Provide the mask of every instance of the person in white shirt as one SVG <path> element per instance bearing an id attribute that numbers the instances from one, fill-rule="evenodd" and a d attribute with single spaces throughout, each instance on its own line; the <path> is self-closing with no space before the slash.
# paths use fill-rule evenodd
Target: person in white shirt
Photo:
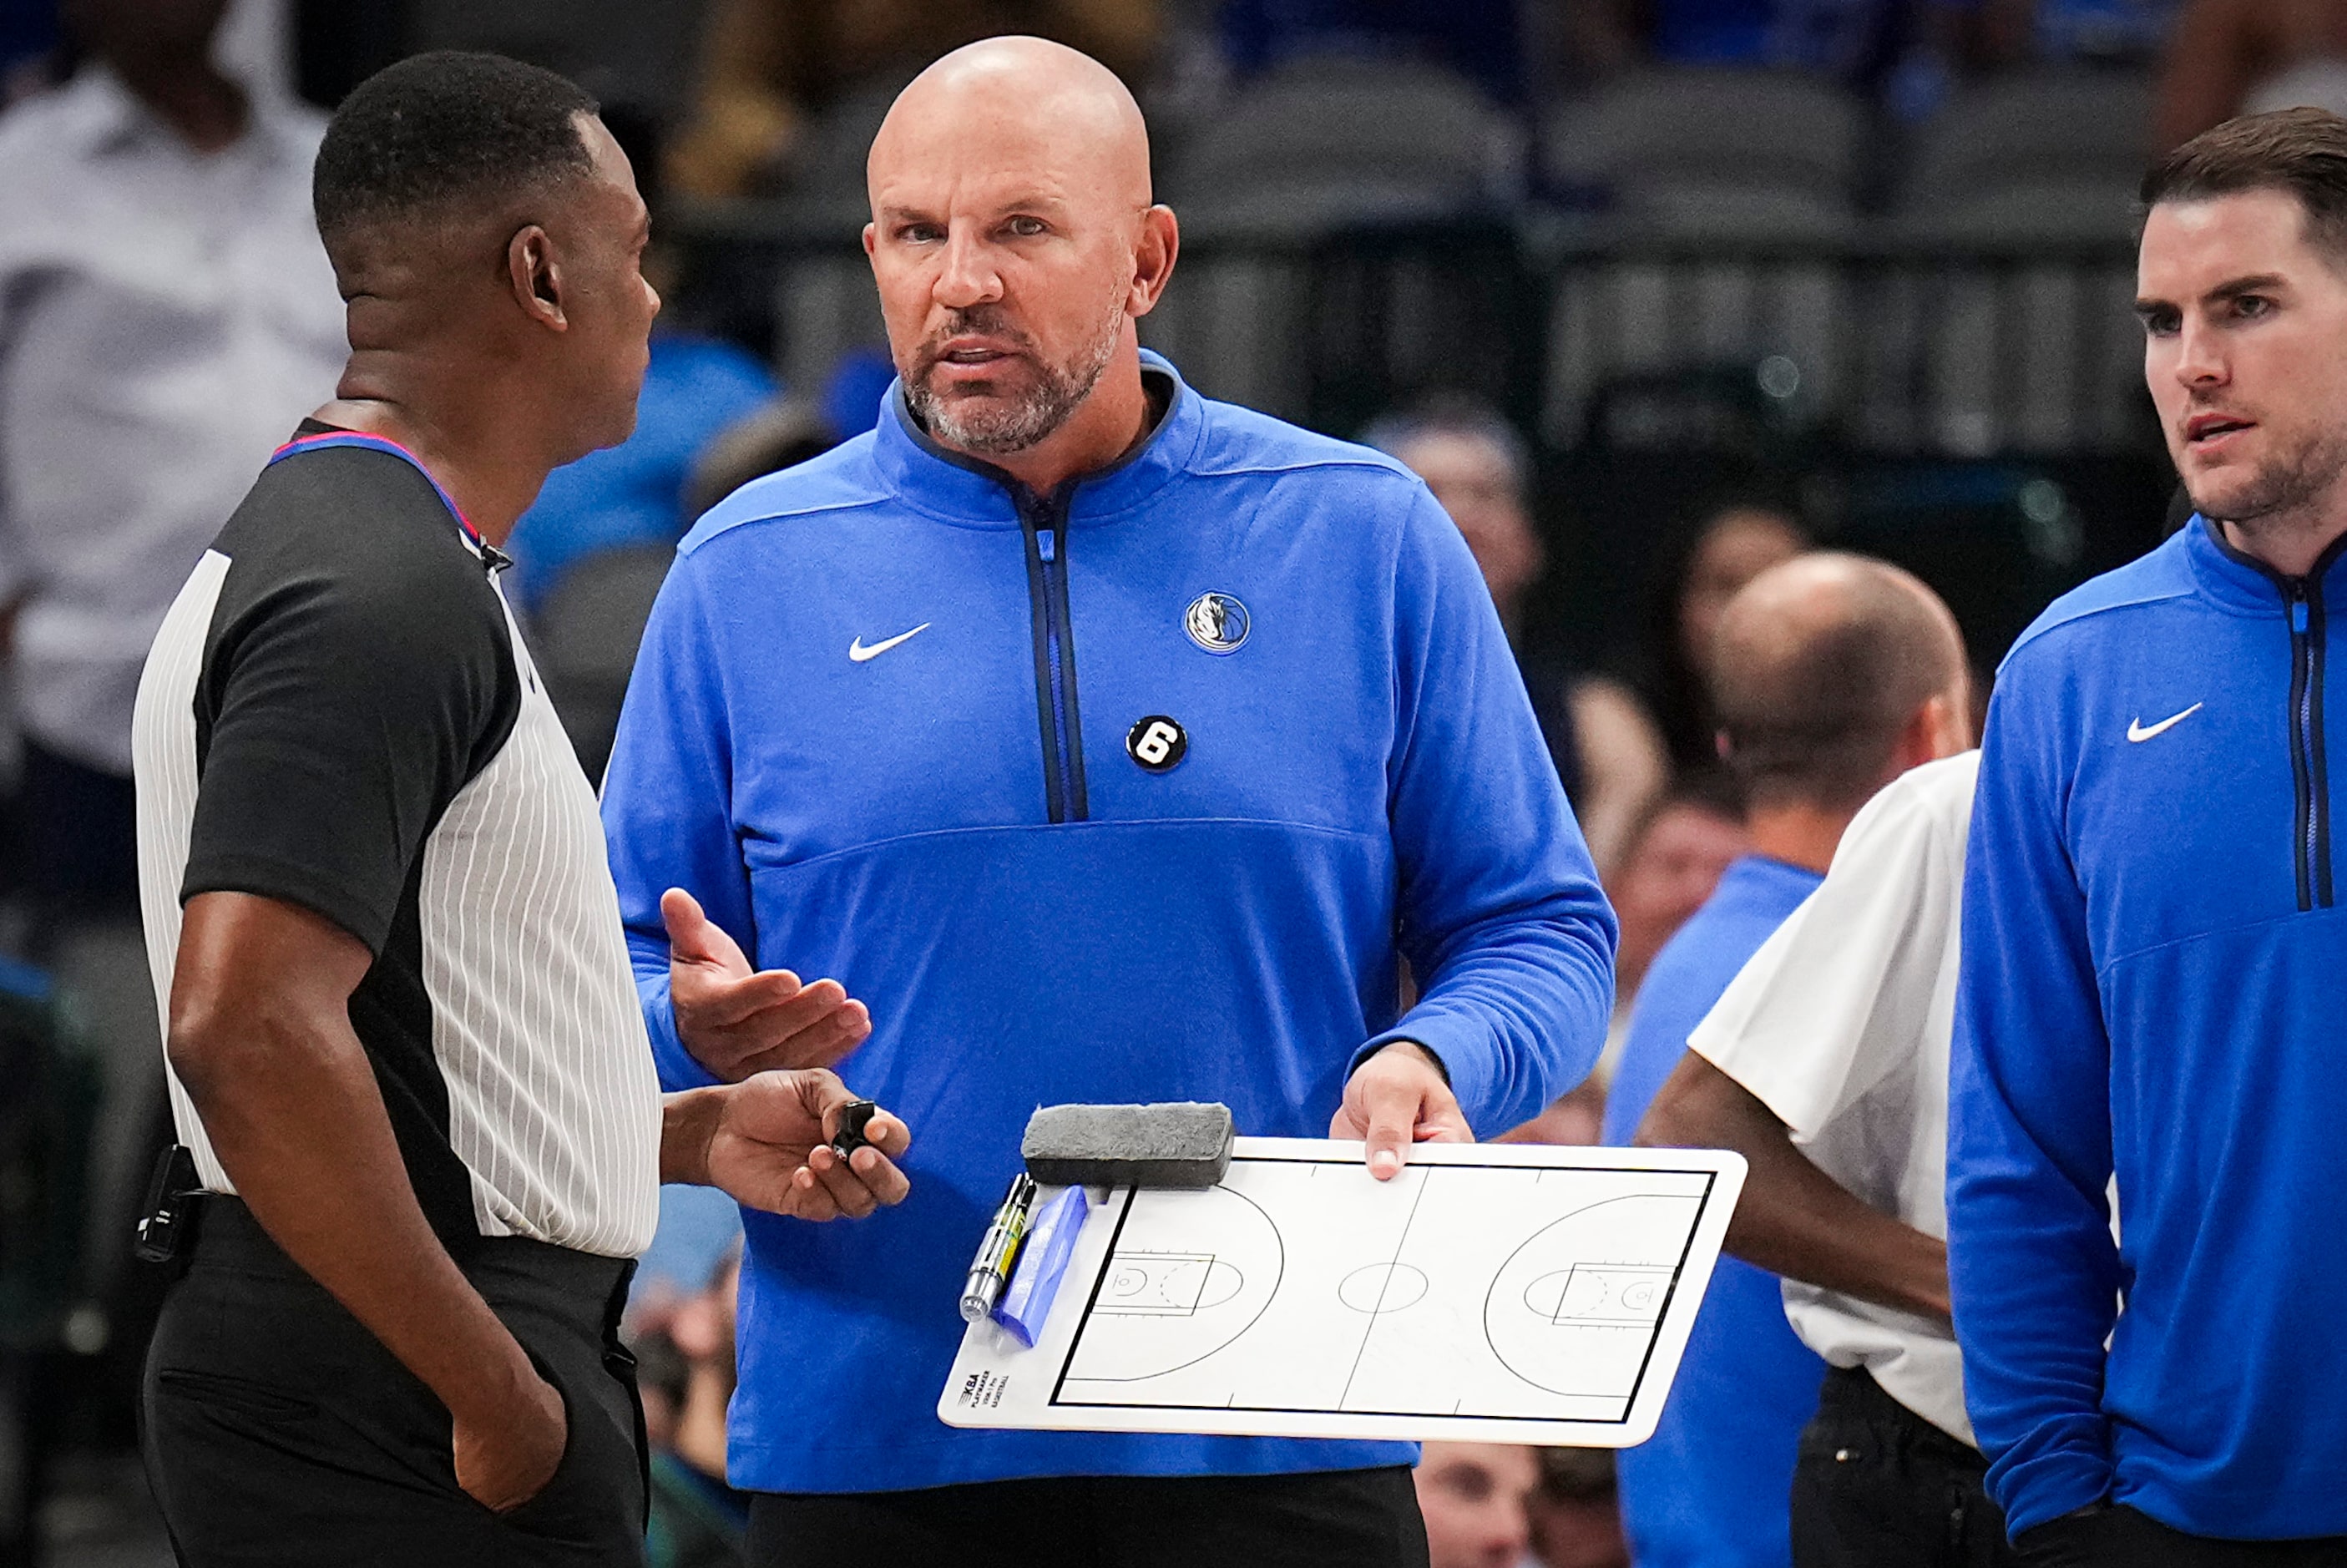
<path id="1" fill-rule="evenodd" d="M 2001 1514 L 1982 1486 L 1986 1463 L 1973 1447 L 1949 1311 L 1944 1201 L 1949 1061 L 1957 974 L 1963 864 L 1979 753 L 1972 751 L 1914 769 L 1882 789 L 1850 825 L 1822 884 L 1761 948 L 1689 1038 L 1689 1050 L 1640 1127 L 1642 1143 L 1727 1146 L 1745 1154 L 1752 1168 L 1726 1243 L 1729 1253 L 1781 1275 L 1788 1317 L 1797 1336 L 1832 1367 L 1799 1452 L 1791 1500 L 1796 1568 L 1852 1568 L 1881 1563 L 1952 1568 L 2014 1563 Z"/>
<path id="2" fill-rule="evenodd" d="M 21 805 L 34 893 L 78 915 L 137 907 L 130 756 L 131 709 L 142 661 L 172 597 L 285 434 L 304 412 L 332 398 L 346 351 L 342 302 L 310 214 L 310 170 L 324 122 L 313 112 L 222 73 L 210 52 L 227 0 L 74 0 L 67 17 L 93 58 L 68 85 L 22 103 L 0 120 L 0 589 L 26 763 Z"/>

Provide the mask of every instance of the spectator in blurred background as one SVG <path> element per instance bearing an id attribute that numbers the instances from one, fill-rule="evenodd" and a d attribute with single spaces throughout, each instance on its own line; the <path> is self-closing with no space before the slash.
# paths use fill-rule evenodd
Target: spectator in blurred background
<path id="1" fill-rule="evenodd" d="M 1722 607 L 1759 573 L 1810 547 L 1806 531 L 1788 511 L 1769 502 L 1732 497 L 1715 503 L 1703 512 L 1677 568 L 1665 577 L 1669 597 L 1656 604 L 1640 681 L 1649 711 L 1660 723 L 1673 764 L 1681 768 L 1704 768 L 1717 764 L 1717 731 L 1705 682 L 1711 635 Z"/>
<path id="2" fill-rule="evenodd" d="M 1245 77 L 1307 59 L 1348 56 L 1410 60 L 1443 66 L 1473 81 L 1492 97 L 1502 102 L 1521 99 L 1525 90 L 1519 7 L 1512 0 L 1225 0 L 1218 17 L 1225 53 L 1236 74 Z"/>
<path id="3" fill-rule="evenodd" d="M 1602 1449 L 1545 1449 L 1535 1450 L 1541 1480 L 1527 1503 L 1532 1547 L 1532 1561 L 1542 1568 L 1632 1568 L 1619 1512 L 1614 1451 Z"/>
<path id="4" fill-rule="evenodd" d="M 1985 0 L 1982 12 L 1986 57 L 1993 62 L 2106 63 L 2136 65 L 2157 59 L 2163 52 L 2184 0 Z"/>
<path id="5" fill-rule="evenodd" d="M 1717 768 L 1689 774 L 1650 801 L 1627 831 L 1620 862 L 1604 880 L 1620 924 L 1615 1002 L 1600 1061 L 1588 1080 L 1549 1105 L 1540 1115 L 1502 1135 L 1501 1141 L 1568 1144 L 1601 1143 L 1607 1091 L 1627 1036 L 1635 998 L 1652 959 L 1686 920 L 1710 897 L 1726 869 L 1748 849 L 1740 794 L 1724 771 Z"/>
<path id="6" fill-rule="evenodd" d="M 752 480 L 789 468 L 821 455 L 843 440 L 874 427 L 884 399 L 897 378 L 893 364 L 881 351 L 866 348 L 849 351 L 835 363 L 818 395 L 780 394 L 728 427 L 696 460 L 687 488 L 687 515 L 696 518 Z"/>
<path id="7" fill-rule="evenodd" d="M 1717 767 L 1687 775 L 1654 801 L 1631 828 L 1620 863 L 1605 885 L 1622 927 L 1617 955 L 1617 1023 L 1624 1021 L 1651 961 L 1676 932 L 1711 896 L 1726 868 L 1749 849 L 1740 794 Z"/>
<path id="8" fill-rule="evenodd" d="M 810 116 L 857 88 L 893 87 L 949 49 L 991 36 L 1020 33 L 1048 37 L 1090 54 L 1138 87 L 1158 45 L 1159 0 L 717 0 L 707 26 L 701 81 L 689 125 L 670 159 L 669 175 L 678 190 L 702 198 L 742 194 L 771 182 L 782 172 Z"/>
<path id="9" fill-rule="evenodd" d="M 506 586 L 526 610 L 537 610 L 565 569 L 580 557 L 600 550 L 676 541 L 689 524 L 685 496 L 694 464 L 715 438 L 778 394 L 776 380 L 759 358 L 731 343 L 666 323 L 655 327 L 633 434 L 623 444 L 593 453 L 550 474 L 536 502 L 517 524 L 507 548 L 516 564 Z M 641 193 L 653 216 L 653 238 L 642 261 L 647 279 L 666 300 L 674 298 L 680 269 L 672 247 L 662 240 L 662 193 L 652 172 L 660 167 L 652 127 L 646 118 L 613 111 L 605 119 L 639 176 Z"/>
<path id="10" fill-rule="evenodd" d="M 2340 0 L 2188 0 L 2174 31 L 2160 87 L 2156 125 L 2161 149 L 2174 147 L 2236 115 L 2308 106 L 2347 114 L 2347 4 Z"/>
<path id="11" fill-rule="evenodd" d="M 343 305 L 310 215 L 310 168 L 323 126 L 315 115 L 222 75 L 210 50 L 227 0 L 76 0 L 67 16 L 92 59 L 67 87 L 23 103 L 0 124 L 0 590 L 12 603 L 5 626 L 26 753 L 21 807 L 28 872 L 36 897 L 78 913 L 136 909 L 129 714 L 143 658 L 172 597 L 279 442 L 306 411 L 333 396 L 345 351 Z"/>
<path id="12" fill-rule="evenodd" d="M 1688 1036 L 1763 943 L 1819 884 L 1846 825 L 1881 784 L 1916 764 L 1968 746 L 1967 665 L 1952 617 L 1922 583 L 1887 564 L 1842 554 L 1815 554 L 1785 563 L 1756 579 L 1720 611 L 1711 650 L 1725 755 L 1748 794 L 1752 853 L 1730 866 L 1714 895 L 1655 958 L 1640 990 L 1606 1112 L 1607 1142 L 1628 1143 L 1656 1091 L 1684 1055 Z M 1714 1274 L 1655 1437 L 1618 1459 L 1624 1517 L 1640 1568 L 1782 1568 L 1791 1561 L 1789 1497 L 1800 1431 L 1815 1411 L 1826 1365 L 1790 1332 L 1777 1276 L 1725 1255 Z"/>
<path id="13" fill-rule="evenodd" d="M 1581 1084 L 1549 1105 L 1539 1116 L 1501 1135 L 1495 1142 L 1584 1146 L 1602 1143 L 1605 1095 L 1602 1074 L 1594 1072 Z"/>
<path id="14" fill-rule="evenodd" d="M 696 518 L 744 484 L 814 458 L 838 443 L 839 437 L 816 402 L 796 395 L 780 395 L 764 403 L 722 432 L 695 459 L 686 487 L 686 515 Z"/>
<path id="15" fill-rule="evenodd" d="M 1604 1450 L 1545 1450 L 1495 1444 L 1441 1441 L 1426 1443 L 1413 1479 L 1429 1540 L 1429 1568 L 1631 1568 L 1617 1504 L 1614 1453 Z"/>
<path id="16" fill-rule="evenodd" d="M 1581 823 L 1601 874 L 1610 872 L 1634 820 L 1667 779 L 1668 764 L 1658 732 L 1628 689 L 1616 680 L 1579 672 L 1553 658 L 1525 652 L 1523 601 L 1545 567 L 1545 548 L 1525 506 L 1531 463 L 1522 438 L 1494 410 L 1467 398 L 1449 397 L 1377 421 L 1361 436 L 1418 472 L 1465 537 L 1500 612 L 1562 783 Z"/>
<path id="17" fill-rule="evenodd" d="M 1871 83 L 1888 67 L 1920 48 L 1951 53 L 1961 19 L 1976 0 L 1564 0 L 1567 46 L 1583 66 L 1604 71 L 1642 64 L 1786 67 L 1817 71 L 1859 85 Z"/>
<path id="18" fill-rule="evenodd" d="M 1426 1524 L 1429 1568 L 1520 1568 L 1530 1542 L 1527 1501 L 1541 1479 L 1534 1449 L 1491 1443 L 1435 1441 L 1425 1443 L 1414 1477 L 1419 1509 Z"/>
<path id="19" fill-rule="evenodd" d="M 734 1337 L 739 1276 L 739 1248 L 726 1257 L 704 1288 L 669 1309 L 656 1333 L 651 1363 L 672 1352 L 676 1380 L 666 1392 L 673 1401 L 666 1433 L 651 1432 L 648 1400 L 648 1437 L 651 1441 L 651 1514 L 647 1534 L 648 1568 L 737 1568 L 744 1563 L 749 1500 L 726 1483 L 727 1409 L 736 1380 Z"/>

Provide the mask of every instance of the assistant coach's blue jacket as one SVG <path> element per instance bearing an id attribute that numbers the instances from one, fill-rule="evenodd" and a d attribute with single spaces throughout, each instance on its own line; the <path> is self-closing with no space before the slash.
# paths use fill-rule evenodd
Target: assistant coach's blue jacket
<path id="1" fill-rule="evenodd" d="M 1038 1474 L 1279 1471 L 1408 1461 L 1406 1446 L 950 1430 L 933 1413 L 963 1329 L 955 1305 L 974 1246 L 1013 1172 L 1025 1118 L 1040 1102 L 1225 1100 L 1244 1133 L 1324 1136 L 1363 1045 L 1403 1034 L 1435 1050 L 1480 1133 L 1524 1121 L 1588 1071 L 1609 1019 L 1614 925 L 1554 775 L 1486 589 L 1460 538 L 1420 483 L 1384 456 L 1196 395 L 1153 356 L 1148 372 L 1171 405 L 1150 440 L 1117 468 L 1040 500 L 927 442 L 893 391 L 877 430 L 730 497 L 686 538 L 648 628 L 604 791 L 612 861 L 663 1080 L 673 1088 L 709 1081 L 676 1042 L 658 897 L 682 885 L 763 964 L 838 979 L 872 1009 L 874 1032 L 842 1073 L 912 1125 L 911 1198 L 869 1220 L 820 1225 L 750 1215 L 730 1466 L 736 1485 L 764 1490 L 875 1491 Z M 1397 1028 L 1397 942 L 1425 995 Z"/>
<path id="2" fill-rule="evenodd" d="M 2347 911 L 2336 907 L 2332 756 L 2347 762 L 2325 673 L 2347 585 L 2336 548 L 2309 579 L 2287 581 L 2225 546 L 2198 519 L 2153 553 L 2057 600 L 2008 655 L 1991 710 L 1966 867 L 1962 978 L 1952 1081 L 1948 1223 L 1954 1315 L 1971 1414 L 2011 1528 L 2019 1532 L 2108 1496 L 2186 1532 L 2233 1538 L 2347 1533 Z M 2123 1245 L 2114 1246 L 2105 1192 L 2115 1171 Z"/>

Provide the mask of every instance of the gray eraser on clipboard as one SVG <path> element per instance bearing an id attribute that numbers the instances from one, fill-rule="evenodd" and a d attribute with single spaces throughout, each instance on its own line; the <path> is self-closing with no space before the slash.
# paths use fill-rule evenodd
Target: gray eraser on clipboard
<path id="1" fill-rule="evenodd" d="M 1142 1105 L 1060 1105 L 1038 1109 L 1029 1120 L 1020 1148 L 1030 1176 L 1041 1184 L 1202 1190 L 1215 1185 L 1227 1171 L 1235 1133 L 1230 1108 L 1221 1103 L 1178 1102 Z"/>

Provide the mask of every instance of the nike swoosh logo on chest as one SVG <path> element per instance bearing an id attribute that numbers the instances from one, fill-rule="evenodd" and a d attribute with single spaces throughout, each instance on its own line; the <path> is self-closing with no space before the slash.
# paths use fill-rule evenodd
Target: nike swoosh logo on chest
<path id="1" fill-rule="evenodd" d="M 2200 710 L 2204 703 L 2197 702 L 2189 707 L 2163 720 L 2147 726 L 2143 724 L 2138 717 L 2131 722 L 2127 732 L 2127 739 L 2131 743 L 2139 743 L 2159 735 Z"/>
<path id="2" fill-rule="evenodd" d="M 851 661 L 859 663 L 865 662 L 900 645 L 928 628 L 932 623 L 926 622 L 910 630 L 871 645 L 864 645 L 859 635 L 852 641 L 848 651 Z"/>

